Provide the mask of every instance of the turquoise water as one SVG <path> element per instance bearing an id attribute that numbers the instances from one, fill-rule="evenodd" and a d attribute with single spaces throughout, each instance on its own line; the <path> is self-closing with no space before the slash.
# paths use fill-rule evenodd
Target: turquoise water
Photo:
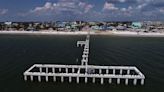
<path id="1" fill-rule="evenodd" d="M 97 84 L 88 83 L 88 84 L 81 83 L 81 84 L 72 83 L 70 84 L 66 82 L 65 83 L 41 82 L 42 83 L 34 82 L 25 82 L 23 79 L 23 72 L 27 69 L 32 65 L 36 63 L 59 64 L 78 64 L 81 62 L 76 62 L 76 59 L 81 57 L 82 49 L 76 47 L 76 40 L 84 40 L 86 36 L 46 36 L 32 35 L 34 36 L 28 35 L 0 35 L 0 92 L 108 92 L 153 92 L 157 91 L 159 92 L 163 92 L 164 80 L 164 38 L 159 38 L 137 37 L 128 37 L 106 36 L 91 36 L 90 60 L 88 64 L 103 65 L 135 65 L 145 74 L 146 78 L 144 86 L 133 86 L 117 85 L 113 84 L 111 85 L 107 84 L 101 85 L 97 83 Z"/>

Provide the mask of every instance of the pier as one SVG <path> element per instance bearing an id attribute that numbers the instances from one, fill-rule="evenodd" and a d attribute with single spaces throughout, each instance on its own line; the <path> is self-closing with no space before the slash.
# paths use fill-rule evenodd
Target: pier
<path id="1" fill-rule="evenodd" d="M 59 82 L 69 82 L 69 83 L 73 82 L 80 83 L 82 82 L 87 83 L 91 81 L 93 83 L 97 83 L 97 82 L 101 84 L 107 83 L 111 84 L 115 82 L 117 84 L 122 84 L 122 83 L 128 86 L 131 81 L 133 85 L 138 85 L 136 84 L 144 85 L 145 76 L 140 72 L 138 68 L 134 66 L 107 66 L 89 65 L 88 63 L 89 59 L 89 51 L 90 35 L 88 34 L 85 41 L 77 41 L 77 47 L 83 47 L 83 52 L 82 56 L 81 63 L 80 65 L 67 65 L 49 64 L 35 64 L 23 73 L 25 82 L 26 81 L 29 80 L 34 81 L 34 77 L 36 77 L 38 82 L 44 81 L 48 82 L 53 80 L 51 80 L 49 79 L 53 79 L 54 83 L 55 81 L 56 83 L 57 79 L 61 81 Z M 43 78 L 44 76 L 44 80 Z"/>

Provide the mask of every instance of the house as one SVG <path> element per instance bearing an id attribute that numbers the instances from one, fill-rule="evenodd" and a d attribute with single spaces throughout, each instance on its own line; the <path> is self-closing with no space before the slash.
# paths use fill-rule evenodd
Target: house
<path id="1" fill-rule="evenodd" d="M 64 31 L 67 23 L 66 22 L 62 22 L 58 21 L 57 23 L 56 21 L 56 27 L 57 31 Z"/>
<path id="2" fill-rule="evenodd" d="M 100 27 L 95 25 L 96 26 L 91 26 L 91 29 L 94 30 L 101 30 L 101 28 Z"/>
<path id="3" fill-rule="evenodd" d="M 111 30 L 116 29 L 115 27 L 111 26 L 107 26 L 107 30 Z"/>
<path id="4" fill-rule="evenodd" d="M 119 30 L 126 30 L 128 28 L 124 26 L 117 26 L 116 29 Z"/>
<path id="5" fill-rule="evenodd" d="M 134 29 L 141 29 L 143 25 L 142 24 L 141 22 L 132 22 L 131 28 L 132 27 Z"/>

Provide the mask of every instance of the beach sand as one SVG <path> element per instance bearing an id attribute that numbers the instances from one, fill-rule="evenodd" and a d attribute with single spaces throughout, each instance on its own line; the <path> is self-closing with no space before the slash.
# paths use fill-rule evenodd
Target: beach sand
<path id="1" fill-rule="evenodd" d="M 24 35 L 22 34 L 29 35 L 87 35 L 88 33 L 87 31 L 83 31 L 71 32 L 67 32 L 51 31 L 0 31 L 0 34 L 17 34 Z M 128 36 L 132 37 L 130 36 L 135 37 L 164 37 L 164 33 L 150 33 L 138 32 L 122 31 L 115 31 L 101 32 L 97 32 L 91 31 L 90 34 L 93 35 L 105 35 L 120 36 Z"/>

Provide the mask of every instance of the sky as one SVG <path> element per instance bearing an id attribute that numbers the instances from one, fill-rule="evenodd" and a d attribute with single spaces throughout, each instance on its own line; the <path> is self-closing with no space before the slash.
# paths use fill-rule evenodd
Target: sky
<path id="1" fill-rule="evenodd" d="M 152 21 L 150 20 L 159 21 L 164 21 L 164 0 L 0 0 L 0 21 L 17 21 L 15 22 L 24 21 Z"/>

